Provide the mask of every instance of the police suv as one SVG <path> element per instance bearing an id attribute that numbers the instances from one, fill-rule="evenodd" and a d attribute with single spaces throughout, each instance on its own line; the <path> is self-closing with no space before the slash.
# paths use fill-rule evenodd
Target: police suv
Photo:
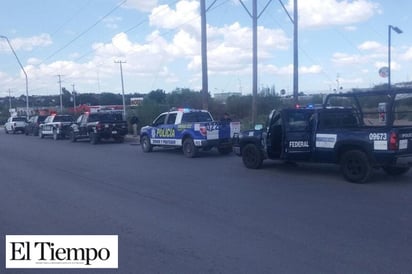
<path id="1" fill-rule="evenodd" d="M 340 164 L 342 175 L 350 182 L 363 183 L 367 181 L 374 168 L 381 168 L 390 175 L 400 175 L 408 172 L 412 164 L 412 90 L 396 90 L 398 91 L 362 92 L 356 92 L 344 94 L 334 94 L 328 95 L 322 108 L 305 108 L 274 110 L 270 113 L 265 128 L 243 132 L 234 140 L 234 152 L 241 157 L 246 167 L 255 169 L 261 167 L 264 159 L 277 159 L 295 162 L 311 162 Z"/>
<path id="2" fill-rule="evenodd" d="M 66 115 L 52 114 L 45 119 L 43 123 L 39 125 L 39 136 L 40 138 L 44 138 L 46 136 L 52 136 L 54 140 L 63 139 L 67 137 L 70 129 L 70 125 L 74 122 L 73 117 L 70 115 Z"/>
<path id="3" fill-rule="evenodd" d="M 186 109 L 172 109 L 171 111 L 160 114 L 153 122 L 152 124 L 141 128 L 140 134 L 141 146 L 144 152 L 151 152 L 154 146 L 169 147 L 181 147 L 185 156 L 191 158 L 196 156 L 199 150 L 208 151 L 216 147 L 221 154 L 229 154 L 232 150 L 232 137 L 240 132 L 240 122 L 219 122 L 215 121 L 210 113 L 205 110 Z"/>

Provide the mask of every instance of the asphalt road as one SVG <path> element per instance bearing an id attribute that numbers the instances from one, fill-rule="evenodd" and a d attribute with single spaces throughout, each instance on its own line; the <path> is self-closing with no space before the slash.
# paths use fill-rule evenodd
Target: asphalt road
<path id="1" fill-rule="evenodd" d="M 86 142 L 71 143 L 66 140 L 56 141 L 21 135 L 8 135 L 0 131 L 0 273 L 412 273 L 412 172 L 396 180 L 377 170 L 369 184 L 359 185 L 344 181 L 335 166 L 301 165 L 297 167 L 275 162 L 266 162 L 262 170 L 247 170 L 236 155 L 221 156 L 216 152 L 206 153 L 195 159 L 186 159 L 180 151 L 172 150 L 143 153 L 139 147 L 129 142 L 122 144 L 107 143 L 94 146 Z M 5 270 L 4 236 L 8 234 L 119 234 L 119 270 Z"/>

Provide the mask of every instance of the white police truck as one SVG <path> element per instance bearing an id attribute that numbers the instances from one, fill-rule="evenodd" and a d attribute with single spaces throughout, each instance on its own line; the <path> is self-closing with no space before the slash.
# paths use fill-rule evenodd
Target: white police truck
<path id="1" fill-rule="evenodd" d="M 199 150 L 208 151 L 215 147 L 222 154 L 227 154 L 232 152 L 232 137 L 240 132 L 240 122 L 225 122 L 215 121 L 210 113 L 205 110 L 199 110 L 182 108 L 180 109 L 172 109 L 171 111 L 162 113 L 154 120 L 152 124 L 141 128 L 140 133 L 141 147 L 144 152 L 151 152 L 154 146 L 165 147 L 181 147 L 185 156 L 191 158 L 196 156 Z"/>

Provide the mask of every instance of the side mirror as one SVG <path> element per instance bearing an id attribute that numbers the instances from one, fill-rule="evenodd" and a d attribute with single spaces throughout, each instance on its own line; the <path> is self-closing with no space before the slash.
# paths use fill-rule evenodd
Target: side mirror
<path id="1" fill-rule="evenodd" d="M 262 130 L 263 129 L 263 125 L 261 124 L 257 124 L 254 126 L 254 130 Z"/>

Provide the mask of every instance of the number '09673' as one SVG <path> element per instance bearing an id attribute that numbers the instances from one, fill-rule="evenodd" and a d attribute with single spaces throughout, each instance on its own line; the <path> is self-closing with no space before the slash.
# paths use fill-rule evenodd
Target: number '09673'
<path id="1" fill-rule="evenodd" d="M 370 133 L 369 135 L 369 139 L 372 140 L 387 140 L 387 134 L 385 133 Z"/>

